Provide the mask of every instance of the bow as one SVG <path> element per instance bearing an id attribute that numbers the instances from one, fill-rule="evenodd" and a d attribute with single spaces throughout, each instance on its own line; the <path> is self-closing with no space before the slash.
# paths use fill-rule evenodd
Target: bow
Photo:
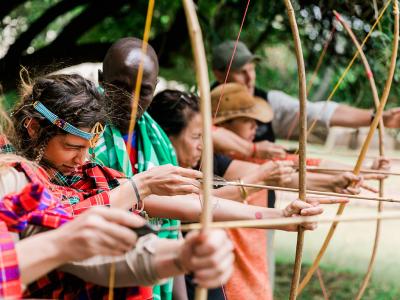
<path id="1" fill-rule="evenodd" d="M 378 109 L 379 105 L 379 98 L 375 82 L 374 77 L 367 59 L 364 52 L 362 48 L 349 25 L 343 20 L 340 14 L 335 11 L 334 12 L 337 19 L 343 26 L 348 33 L 352 41 L 356 47 L 359 53 L 366 72 L 367 77 L 369 81 L 376 109 Z M 381 226 L 381 222 L 378 218 L 376 225 L 375 237 L 370 259 L 368 266 L 367 271 L 364 277 L 361 285 L 356 297 L 357 300 L 361 299 L 364 292 L 368 285 L 369 280 L 372 273 L 376 257 L 379 242 L 380 238 Z M 384 127 L 383 120 L 382 117 L 379 121 L 379 150 L 380 156 L 384 157 Z M 379 183 L 379 197 L 384 197 L 384 180 L 380 178 Z M 383 208 L 383 202 L 379 202 L 377 206 L 378 212 L 381 212 Z"/>
<path id="2" fill-rule="evenodd" d="M 201 217 L 202 230 L 205 234 L 212 220 L 212 214 L 210 202 L 213 176 L 213 149 L 211 133 L 212 131 L 211 108 L 211 104 L 207 63 L 202 35 L 194 4 L 192 0 L 183 0 L 183 4 L 188 26 L 191 43 L 195 61 L 197 82 L 199 86 L 200 101 L 200 105 L 203 122 L 203 154 L 202 158 L 203 172 L 203 181 L 202 185 L 203 191 L 203 207 Z M 207 289 L 203 288 L 197 288 L 195 299 L 198 300 L 207 299 Z"/>
<path id="3" fill-rule="evenodd" d="M 306 80 L 304 60 L 298 28 L 292 4 L 291 4 L 290 0 L 284 0 L 294 41 L 297 65 L 298 67 L 299 93 L 299 102 L 300 106 L 299 115 L 299 187 L 299 200 L 306 201 L 306 144 L 307 134 L 306 97 L 307 97 Z M 296 299 L 298 286 L 300 277 L 301 265 L 303 251 L 304 237 L 304 228 L 299 226 L 296 247 L 296 252 L 290 294 L 290 299 Z"/>
<path id="4" fill-rule="evenodd" d="M 377 112 L 370 126 L 369 131 L 359 155 L 356 165 L 354 168 L 353 173 L 357 175 L 359 174 L 361 167 L 374 133 L 382 116 L 389 94 L 393 78 L 396 65 L 398 47 L 399 37 L 399 17 L 398 4 L 397 0 L 393 0 L 394 26 L 394 36 L 392 46 L 392 51 L 389 70 L 388 71 L 388 75 Z M 335 232 L 338 222 L 334 222 L 331 226 L 329 231 L 319 252 L 299 287 L 299 294 L 307 284 L 311 278 L 311 277 L 317 268 Z M 341 203 L 337 212 L 337 216 L 342 215 L 346 205 Z"/>

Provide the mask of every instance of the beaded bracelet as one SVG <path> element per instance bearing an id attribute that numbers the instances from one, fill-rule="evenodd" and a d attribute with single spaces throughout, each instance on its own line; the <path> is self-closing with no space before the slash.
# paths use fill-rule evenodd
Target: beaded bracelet
<path id="1" fill-rule="evenodd" d="M 140 194 L 136 184 L 133 177 L 132 176 L 129 180 L 134 190 L 137 201 L 135 209 L 141 212 L 144 210 L 144 201 L 141 200 Z M 140 210 L 139 208 L 140 206 Z"/>

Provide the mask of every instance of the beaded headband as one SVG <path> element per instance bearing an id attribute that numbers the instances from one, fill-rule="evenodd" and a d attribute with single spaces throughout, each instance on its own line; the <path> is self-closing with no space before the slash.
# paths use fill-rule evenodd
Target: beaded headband
<path id="1" fill-rule="evenodd" d="M 90 133 L 79 129 L 62 119 L 53 113 L 43 105 L 39 100 L 33 103 L 34 109 L 40 113 L 44 117 L 52 123 L 61 129 L 73 135 L 75 135 L 85 139 L 89 141 L 91 147 L 95 147 L 96 144 L 101 135 L 104 130 L 104 128 L 100 122 L 97 122 L 91 130 Z"/>

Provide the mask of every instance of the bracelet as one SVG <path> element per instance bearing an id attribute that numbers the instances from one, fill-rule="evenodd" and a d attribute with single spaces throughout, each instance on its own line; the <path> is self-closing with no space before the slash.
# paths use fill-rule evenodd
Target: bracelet
<path id="1" fill-rule="evenodd" d="M 144 209 L 144 203 L 141 199 L 139 191 L 135 182 L 132 176 L 129 180 L 134 190 L 137 201 L 136 205 L 135 206 L 135 210 L 139 210 L 141 213 Z M 137 208 L 141 207 L 140 208 L 140 209 Z"/>
<path id="2" fill-rule="evenodd" d="M 240 184 L 239 189 L 240 191 L 240 195 L 244 203 L 247 204 L 247 201 L 246 200 L 248 196 L 248 192 L 247 191 L 243 185 L 243 182 L 239 177 L 238 182 Z"/>
<path id="3" fill-rule="evenodd" d="M 253 143 L 252 146 L 252 153 L 251 157 L 254 158 L 256 157 L 257 149 L 256 143 Z"/>

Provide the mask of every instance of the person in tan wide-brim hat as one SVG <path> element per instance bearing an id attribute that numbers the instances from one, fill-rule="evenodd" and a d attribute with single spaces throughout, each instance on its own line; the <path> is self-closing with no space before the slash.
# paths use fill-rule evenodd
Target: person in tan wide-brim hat
<path id="1" fill-rule="evenodd" d="M 229 83 L 224 86 L 220 85 L 215 88 L 211 91 L 212 110 L 214 118 L 213 121 L 215 125 L 219 125 L 239 134 L 247 140 L 251 141 L 254 139 L 257 126 L 257 121 L 264 123 L 270 122 L 273 118 L 273 112 L 269 104 L 261 98 L 251 95 L 248 90 L 244 85 L 236 83 Z"/>

